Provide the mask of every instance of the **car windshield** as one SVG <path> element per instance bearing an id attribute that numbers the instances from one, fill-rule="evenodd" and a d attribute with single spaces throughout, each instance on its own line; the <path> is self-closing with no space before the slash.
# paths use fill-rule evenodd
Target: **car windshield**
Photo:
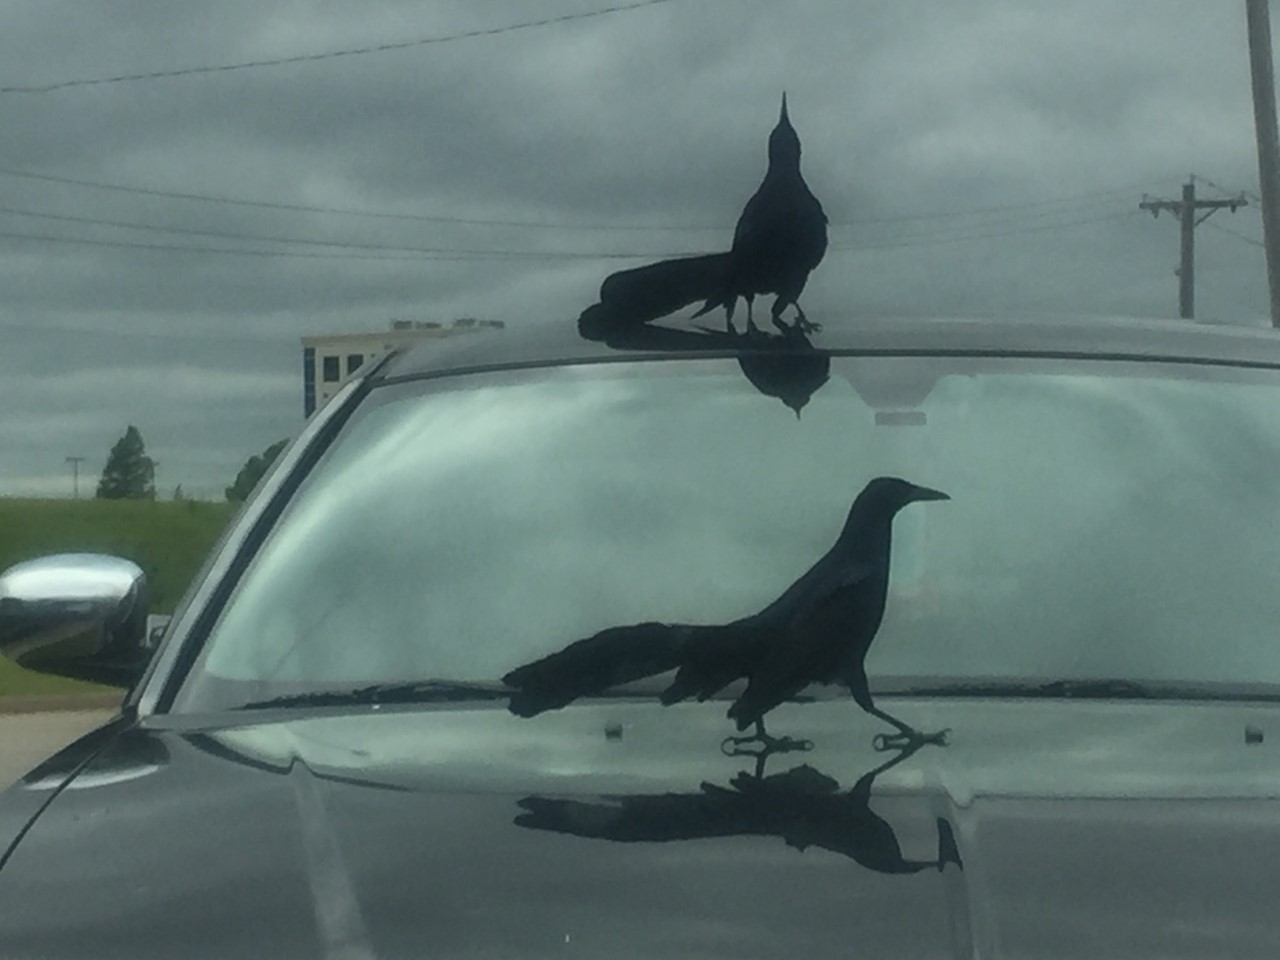
<path id="1" fill-rule="evenodd" d="M 837 357 L 813 397 L 789 406 L 757 389 L 738 360 L 704 358 L 583 365 L 394 383 L 375 388 L 302 484 L 226 603 L 175 704 L 180 711 L 232 707 L 315 691 L 420 681 L 491 686 L 513 668 L 609 628 L 642 623 L 718 624 L 751 615 L 776 599 L 832 546 L 859 491 L 876 476 L 895 476 L 948 493 L 950 502 L 909 504 L 894 520 L 889 603 L 866 665 L 874 687 L 905 680 L 1122 679 L 1135 683 L 1274 684 L 1279 681 L 1280 565 L 1280 380 L 1275 373 L 1203 365 L 996 358 Z"/>

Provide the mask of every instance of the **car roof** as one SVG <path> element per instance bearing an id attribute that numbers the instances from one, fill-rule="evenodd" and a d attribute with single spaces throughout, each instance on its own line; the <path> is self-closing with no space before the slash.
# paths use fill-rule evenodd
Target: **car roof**
<path id="1" fill-rule="evenodd" d="M 823 330 L 811 335 L 808 342 L 796 337 L 797 349 L 846 354 L 1015 356 L 1173 361 L 1260 367 L 1280 367 L 1280 330 L 1172 320 L 1119 317 L 884 318 L 822 318 Z M 401 379 L 471 371 L 631 359 L 668 359 L 696 353 L 707 356 L 727 356 L 756 350 L 760 341 L 743 336 L 731 337 L 716 329 L 719 319 L 707 328 L 676 324 L 648 325 L 622 332 L 609 343 L 585 339 L 572 321 L 517 323 L 419 343 L 397 354 L 377 371 L 375 379 Z M 783 339 L 774 335 L 769 348 L 776 351 Z"/>

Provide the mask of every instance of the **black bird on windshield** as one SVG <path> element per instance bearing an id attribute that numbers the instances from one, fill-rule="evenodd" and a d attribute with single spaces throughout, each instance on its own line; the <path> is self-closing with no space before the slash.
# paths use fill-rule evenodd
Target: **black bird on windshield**
<path id="1" fill-rule="evenodd" d="M 775 293 L 771 319 L 780 330 L 791 329 L 780 318 L 787 305 L 796 308 L 795 326 L 807 332 L 819 328 L 808 321 L 798 301 L 810 273 L 821 262 L 827 247 L 827 217 L 800 172 L 801 143 L 789 119 L 784 93 L 780 117 L 768 140 L 768 166 L 764 179 L 739 216 L 730 252 L 672 259 L 612 274 L 601 286 L 600 303 L 587 310 L 607 314 L 614 325 L 651 322 L 700 300 L 706 301 L 694 317 L 723 306 L 730 331 L 737 298 L 747 302 L 748 328 L 755 326 L 750 312 L 756 295 Z"/>
<path id="2" fill-rule="evenodd" d="M 691 698 L 707 700 L 736 680 L 747 679 L 747 686 L 727 711 L 740 731 L 754 725 L 755 735 L 729 741 L 777 743 L 764 729 L 764 715 L 813 683 L 844 683 L 863 710 L 897 728 L 898 736 L 876 738 L 880 748 L 900 747 L 922 741 L 945 743 L 945 732 L 923 734 L 874 705 L 863 663 L 882 620 L 887 598 L 893 517 L 911 502 L 950 499 L 946 494 L 893 477 L 872 479 L 856 498 L 835 544 L 778 598 L 757 613 L 720 626 L 650 623 L 610 628 L 510 672 L 502 679 L 513 691 L 508 708 L 520 716 L 532 716 L 621 684 L 676 670 L 674 678 L 660 698 L 665 706 Z"/>

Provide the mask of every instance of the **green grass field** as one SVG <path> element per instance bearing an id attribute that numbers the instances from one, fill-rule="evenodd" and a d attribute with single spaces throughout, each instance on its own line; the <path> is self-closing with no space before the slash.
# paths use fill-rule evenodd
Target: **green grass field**
<path id="1" fill-rule="evenodd" d="M 146 572 L 151 591 L 153 613 L 171 612 L 236 509 L 234 504 L 196 501 L 50 500 L 0 498 L 0 571 L 19 561 L 44 555 L 65 552 L 95 552 L 121 556 L 136 562 Z M 0 696 L 56 694 L 101 691 L 101 687 L 27 672 L 0 657 Z"/>

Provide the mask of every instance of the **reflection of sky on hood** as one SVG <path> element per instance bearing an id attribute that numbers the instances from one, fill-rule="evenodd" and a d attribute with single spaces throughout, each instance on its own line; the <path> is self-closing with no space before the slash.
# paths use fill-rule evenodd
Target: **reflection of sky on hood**
<path id="1" fill-rule="evenodd" d="M 1269 653 L 1280 608 L 1273 572 L 1280 568 L 1280 500 L 1272 493 L 1280 462 L 1275 385 L 1175 378 L 1173 368 L 1090 368 L 1092 376 L 1014 362 L 961 369 L 940 378 L 923 404 L 927 426 L 881 427 L 848 379 L 855 366 L 908 373 L 916 361 L 840 360 L 799 421 L 780 404 L 754 393 L 731 361 L 681 361 L 663 364 L 597 366 L 470 382 L 419 396 L 416 384 L 387 389 L 388 400 L 354 421 L 280 524 L 218 627 L 207 666 L 223 676 L 342 681 L 450 676 L 484 680 L 606 627 L 644 621 L 722 623 L 767 605 L 830 547 L 856 494 L 871 477 L 889 473 L 948 492 L 951 503 L 909 505 L 896 521 L 892 592 L 885 624 L 868 660 L 872 673 L 1264 680 L 1280 677 L 1280 656 Z"/>

